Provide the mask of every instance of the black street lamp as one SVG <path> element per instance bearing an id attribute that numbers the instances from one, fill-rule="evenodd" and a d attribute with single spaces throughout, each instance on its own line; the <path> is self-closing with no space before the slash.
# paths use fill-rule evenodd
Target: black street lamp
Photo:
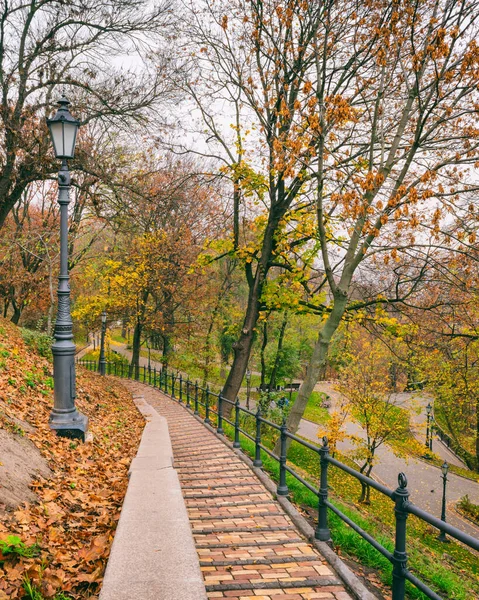
<path id="1" fill-rule="evenodd" d="M 106 324 L 107 320 L 107 313 L 103 310 L 101 317 L 102 326 L 101 331 L 100 352 L 99 361 L 99 365 L 98 370 L 100 374 L 104 376 L 106 373 L 106 368 L 105 345 Z"/>
<path id="2" fill-rule="evenodd" d="M 250 403 L 251 383 L 251 370 L 248 368 L 246 371 L 247 396 L 246 405 L 246 406 L 249 411 L 250 408 Z"/>
<path id="3" fill-rule="evenodd" d="M 71 182 L 67 160 L 73 158 L 77 134 L 80 123 L 72 117 L 68 109 L 70 103 L 64 95 L 58 102 L 59 107 L 55 116 L 47 121 L 56 157 L 63 161 L 58 175 L 60 215 L 60 270 L 58 290 L 58 302 L 57 317 L 54 330 L 54 342 L 52 349 L 54 368 L 54 406 L 49 417 L 49 425 L 60 436 L 84 439 L 88 428 L 88 418 L 75 408 L 76 388 L 75 363 L 75 345 L 73 341 L 73 326 L 70 308 L 70 288 L 68 268 L 68 207 L 70 200 L 69 195 Z"/>
<path id="4" fill-rule="evenodd" d="M 443 483 L 442 507 L 441 514 L 441 520 L 446 523 L 446 493 L 447 477 L 449 466 L 446 460 L 441 467 Z M 444 531 L 442 530 L 437 538 L 440 542 L 449 542 Z"/>
<path id="5" fill-rule="evenodd" d="M 429 402 L 426 408 L 427 423 L 426 440 L 425 444 L 426 448 L 430 449 L 430 423 L 432 411 L 432 407 L 430 403 Z"/>

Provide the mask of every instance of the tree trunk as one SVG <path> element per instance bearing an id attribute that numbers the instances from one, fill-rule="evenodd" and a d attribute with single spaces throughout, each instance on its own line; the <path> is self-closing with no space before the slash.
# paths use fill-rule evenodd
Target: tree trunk
<path id="1" fill-rule="evenodd" d="M 268 323 L 266 319 L 263 324 L 263 331 L 261 348 L 260 353 L 261 370 L 260 381 L 260 391 L 265 391 L 266 370 L 265 351 L 267 346 L 268 340 Z"/>
<path id="2" fill-rule="evenodd" d="M 361 492 L 359 500 L 359 503 L 370 504 L 370 486 L 366 483 L 361 482 Z M 369 478 L 371 473 L 373 466 L 373 464 L 368 460 L 360 469 L 360 473 L 364 473 Z"/>
<path id="3" fill-rule="evenodd" d="M 169 335 L 164 333 L 163 338 L 162 363 L 162 367 L 167 370 L 169 365 L 169 360 L 171 353 L 172 348 L 171 339 Z"/>
<path id="4" fill-rule="evenodd" d="M 15 300 L 13 298 L 12 301 L 13 314 L 11 318 L 11 322 L 16 325 L 18 325 L 19 320 L 21 316 L 24 306 L 23 302 L 20 302 L 20 304 L 17 304 Z"/>
<path id="5" fill-rule="evenodd" d="M 339 325 L 345 310 L 347 302 L 347 295 L 344 293 L 339 293 L 335 298 L 333 308 L 328 318 L 320 331 L 313 350 L 312 356 L 306 370 L 305 377 L 301 385 L 297 396 L 287 420 L 287 427 L 293 434 L 297 431 L 311 394 L 317 381 L 322 368 L 325 364 L 331 340 Z M 274 452 L 279 454 L 279 439 L 275 446 Z M 288 437 L 287 444 L 288 449 L 290 445 L 291 441 Z"/>
<path id="6" fill-rule="evenodd" d="M 139 380 L 139 361 L 140 357 L 141 345 L 142 323 L 138 318 L 134 329 L 132 349 L 131 371 L 134 372 L 134 378 Z"/>
<path id="7" fill-rule="evenodd" d="M 281 353 L 286 329 L 287 325 L 287 313 L 285 313 L 281 327 L 279 336 L 274 364 L 272 371 L 270 380 L 269 385 L 269 391 L 276 387 L 276 380 L 279 363 L 281 357 Z"/>
<path id="8" fill-rule="evenodd" d="M 260 259 L 254 277 L 250 270 L 250 264 L 246 266 L 249 289 L 247 308 L 242 328 L 238 339 L 233 346 L 234 354 L 233 363 L 221 393 L 223 397 L 235 403 L 246 372 L 254 339 L 255 329 L 260 314 L 260 301 L 264 284 L 269 269 L 269 265 L 275 244 L 274 237 L 280 220 L 283 216 L 286 209 L 282 207 L 280 210 L 270 212 L 269 221 L 264 235 Z M 234 405 L 230 403 L 225 403 L 225 416 L 229 418 Z"/>

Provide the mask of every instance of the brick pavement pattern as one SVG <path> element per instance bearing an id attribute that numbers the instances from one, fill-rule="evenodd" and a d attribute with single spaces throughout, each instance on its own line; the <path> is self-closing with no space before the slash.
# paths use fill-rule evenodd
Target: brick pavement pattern
<path id="1" fill-rule="evenodd" d="M 301 536 L 290 519 L 246 464 L 182 406 L 155 389 L 135 382 L 124 382 L 133 393 L 141 395 L 162 415 L 167 418 L 174 456 L 174 465 L 179 475 L 202 571 L 208 599 L 225 598 L 240 600 L 352 600 L 351 595 L 346 592 L 342 582 L 318 551 Z"/>

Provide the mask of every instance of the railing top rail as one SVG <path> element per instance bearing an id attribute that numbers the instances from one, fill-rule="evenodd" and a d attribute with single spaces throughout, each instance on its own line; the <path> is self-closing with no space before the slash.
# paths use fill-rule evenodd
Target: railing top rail
<path id="1" fill-rule="evenodd" d="M 294 441 L 295 441 L 319 454 L 320 450 L 321 449 L 317 446 L 295 435 L 288 431 L 285 432 L 285 433 L 287 437 Z"/>
<path id="2" fill-rule="evenodd" d="M 441 530 L 458 540 L 478 551 L 479 551 L 479 540 L 453 526 L 442 520 L 435 517 L 429 513 L 423 510 L 411 502 L 408 502 L 405 506 L 405 510 Z"/>
<path id="3" fill-rule="evenodd" d="M 258 418 L 260 422 L 261 422 L 279 431 L 281 428 L 281 426 L 273 422 L 266 419 L 261 416 L 258 417 Z"/>
<path id="4" fill-rule="evenodd" d="M 327 456 L 326 459 L 329 463 L 337 467 L 366 484 L 368 485 L 392 499 L 394 499 L 395 492 L 389 488 L 383 485 L 371 478 L 363 474 L 351 467 L 345 464 L 330 456 Z"/>

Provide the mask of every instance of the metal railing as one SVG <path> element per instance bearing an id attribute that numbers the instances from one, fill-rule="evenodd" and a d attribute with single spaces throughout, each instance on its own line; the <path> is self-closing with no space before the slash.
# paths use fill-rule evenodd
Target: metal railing
<path id="1" fill-rule="evenodd" d="M 327 437 L 323 437 L 322 446 L 317 446 L 289 432 L 285 420 L 279 425 L 263 417 L 259 408 L 255 412 L 241 406 L 238 399 L 234 402 L 212 392 L 208 386 L 204 388 L 192 381 L 165 369 L 159 370 L 141 366 L 138 371 L 123 363 L 107 363 L 107 374 L 136 379 L 163 391 L 198 416 L 201 408 L 206 425 L 215 426 L 217 434 L 224 435 L 223 424 L 228 423 L 234 430 L 233 447 L 241 448 L 240 435 L 254 442 L 254 467 L 263 468 L 262 451 L 279 463 L 279 477 L 276 494 L 286 497 L 289 493 L 286 477 L 287 472 L 318 497 L 318 512 L 315 538 L 321 541 L 331 541 L 328 521 L 328 510 L 333 512 L 388 560 L 392 565 L 392 600 L 405 600 L 405 585 L 407 580 L 429 598 L 436 600 L 443 600 L 440 596 L 412 573 L 408 568 L 407 541 L 407 517 L 413 515 L 473 549 L 479 552 L 479 540 L 424 511 L 410 501 L 406 475 L 400 472 L 398 476 L 398 488 L 392 490 L 331 456 L 329 450 Z M 391 499 L 395 517 L 394 551 L 391 552 L 345 514 L 329 500 L 328 483 L 328 470 L 330 465 L 339 469 Z M 287 461 L 287 450 L 288 438 L 318 454 L 320 469 L 319 488 L 315 487 L 292 468 Z M 262 425 L 280 432 L 280 456 L 276 455 L 262 443 Z M 255 435 L 251 434 L 240 426 L 241 412 L 255 419 Z M 97 362 L 79 359 L 77 363 L 95 372 L 98 368 Z M 231 411 L 223 411 L 226 404 L 232 406 Z M 229 417 L 234 414 L 234 421 Z"/>

